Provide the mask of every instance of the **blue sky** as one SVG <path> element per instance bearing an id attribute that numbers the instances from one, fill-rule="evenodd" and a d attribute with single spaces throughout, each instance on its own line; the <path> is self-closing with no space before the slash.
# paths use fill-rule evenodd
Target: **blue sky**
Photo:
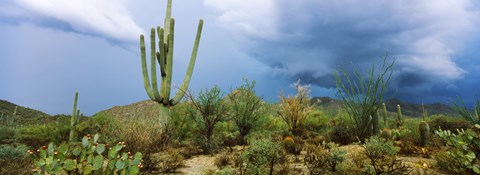
<path id="1" fill-rule="evenodd" d="M 196 65 L 190 86 L 194 93 L 217 84 L 226 92 L 241 84 L 243 76 L 257 81 L 257 93 L 267 100 L 275 101 L 280 90 L 291 92 L 289 85 L 299 79 L 312 86 L 312 96 L 332 96 L 334 87 L 333 76 L 337 66 L 353 63 L 360 68 L 365 68 L 386 53 L 397 59 L 391 87 L 399 90 L 396 97 L 411 102 L 449 102 L 459 95 L 471 104 L 475 96 L 480 94 L 478 88 L 480 84 L 480 49 L 480 3 L 475 0 L 417 0 L 413 1 L 397 0 L 386 1 L 380 0 L 298 0 L 294 1 L 258 0 L 173 0 L 173 15 L 176 19 L 175 52 L 173 83 L 180 84 L 186 71 L 198 21 L 201 17 L 205 22 Z M 111 0 L 107 2 L 92 0 L 0 0 L 0 98 L 25 106 L 54 114 L 70 112 L 74 93 L 79 90 L 79 106 L 84 113 L 91 115 L 101 110 L 148 99 L 143 87 L 139 51 L 139 35 L 148 31 L 150 27 L 163 24 L 166 0 L 157 1 L 139 0 Z"/>

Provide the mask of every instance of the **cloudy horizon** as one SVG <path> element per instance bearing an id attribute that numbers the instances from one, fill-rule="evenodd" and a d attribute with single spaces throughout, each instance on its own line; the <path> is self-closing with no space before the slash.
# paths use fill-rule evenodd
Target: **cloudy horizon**
<path id="1" fill-rule="evenodd" d="M 203 88 L 209 88 L 216 84 L 226 93 L 240 85 L 244 76 L 257 82 L 256 92 L 267 101 L 276 101 L 279 91 L 291 92 L 290 84 L 299 79 L 312 86 L 312 96 L 333 96 L 335 85 L 333 77 L 337 68 L 342 65 L 348 69 L 351 63 L 361 69 L 366 69 L 387 53 L 390 58 L 395 58 L 396 62 L 390 88 L 398 90 L 396 97 L 405 101 L 419 103 L 450 102 L 460 96 L 470 105 L 479 93 L 480 65 L 480 50 L 476 49 L 480 46 L 480 3 L 474 0 L 443 0 L 435 1 L 421 0 L 412 2 L 400 0 L 385 1 L 379 0 L 356 1 L 352 0 L 326 1 L 312 0 L 285 1 L 263 0 L 198 0 L 173 1 L 173 15 L 176 19 L 175 57 L 173 83 L 180 84 L 186 71 L 198 21 L 201 17 L 205 22 L 197 60 L 190 86 L 196 92 Z M 143 87 L 140 63 L 138 37 L 152 26 L 163 24 L 166 0 L 153 2 L 145 0 L 114 0 L 108 2 L 89 0 L 16 0 L 12 1 L 0 0 L 0 83 L 0 98 L 17 104 L 46 112 L 50 114 L 69 113 L 75 91 L 79 91 L 79 107 L 88 115 L 116 106 L 129 104 L 148 99 Z"/>

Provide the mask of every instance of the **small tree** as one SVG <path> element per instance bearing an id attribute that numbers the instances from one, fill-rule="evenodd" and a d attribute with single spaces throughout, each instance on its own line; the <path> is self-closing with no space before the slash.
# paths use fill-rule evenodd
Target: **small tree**
<path id="1" fill-rule="evenodd" d="M 293 84 L 293 89 L 294 87 L 297 95 L 291 96 L 285 96 L 282 92 L 279 97 L 281 101 L 280 102 L 280 109 L 278 113 L 285 122 L 287 123 L 289 131 L 294 135 L 301 136 L 303 132 L 305 120 L 308 115 L 312 110 L 310 94 L 310 87 L 305 85 L 300 85 L 300 80 Z"/>
<path id="2" fill-rule="evenodd" d="M 262 99 L 256 96 L 254 88 L 255 86 L 255 81 L 249 82 L 248 79 L 244 79 L 244 84 L 238 88 L 229 95 L 227 97 L 228 101 L 230 105 L 230 117 L 235 123 L 238 128 L 240 135 L 239 135 L 241 143 L 244 144 L 245 142 L 244 138 L 253 129 L 260 123 L 262 115 L 261 106 L 262 108 Z"/>
<path id="3" fill-rule="evenodd" d="M 387 90 L 387 86 L 393 73 L 393 66 L 395 62 L 395 58 L 391 63 L 387 63 L 387 56 L 382 57 L 382 63 L 377 70 L 374 63 L 371 68 L 372 69 L 366 71 L 366 74 L 363 73 L 354 66 L 353 67 L 353 76 L 346 71 L 344 67 L 340 67 L 339 70 L 340 74 L 337 73 L 336 77 L 337 95 L 340 96 L 343 101 L 342 105 L 343 105 L 353 122 L 356 135 L 359 139 L 363 140 L 374 134 L 378 134 L 380 130 L 377 112 L 383 102 L 384 94 Z"/>
<path id="4" fill-rule="evenodd" d="M 200 130 L 201 131 L 197 133 L 202 137 L 199 138 L 205 153 L 211 153 L 216 145 L 213 139 L 215 125 L 220 122 L 225 120 L 228 110 L 227 106 L 224 102 L 223 94 L 218 86 L 216 86 L 211 89 L 202 90 L 196 99 L 191 93 L 187 91 L 187 96 L 190 100 L 190 105 L 195 111 L 191 113 L 191 115 L 197 124 Z"/>

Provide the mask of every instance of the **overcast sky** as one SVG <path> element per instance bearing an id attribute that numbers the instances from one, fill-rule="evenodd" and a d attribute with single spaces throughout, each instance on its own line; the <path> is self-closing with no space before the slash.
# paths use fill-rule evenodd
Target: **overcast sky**
<path id="1" fill-rule="evenodd" d="M 396 58 L 395 70 L 390 88 L 399 90 L 396 97 L 411 102 L 449 102 L 459 95 L 471 104 L 475 96 L 480 95 L 480 3 L 476 0 L 363 0 L 294 0 L 173 0 L 173 16 L 176 20 L 173 84 L 180 84 L 185 74 L 199 18 L 205 21 L 197 60 L 190 87 L 195 93 L 218 84 L 226 93 L 241 84 L 243 76 L 257 82 L 256 92 L 266 100 L 275 101 L 280 90 L 291 92 L 290 84 L 299 79 L 312 87 L 312 96 L 333 96 L 334 82 L 333 76 L 337 67 L 344 64 L 348 70 L 351 62 L 361 69 L 367 68 L 388 52 L 389 58 Z M 0 98 L 24 106 L 44 111 L 50 114 L 70 113 L 75 91 L 79 92 L 79 108 L 88 115 L 119 105 L 125 105 L 148 99 L 143 86 L 139 48 L 139 35 L 158 25 L 163 25 L 166 0 L 151 1 L 147 0 L 111 0 L 107 1 L 89 0 L 0 0 Z"/>

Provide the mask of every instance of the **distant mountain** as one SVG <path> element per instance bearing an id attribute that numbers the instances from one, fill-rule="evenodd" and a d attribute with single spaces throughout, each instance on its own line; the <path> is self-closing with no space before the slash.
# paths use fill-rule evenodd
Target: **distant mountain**
<path id="1" fill-rule="evenodd" d="M 7 121 L 5 120 L 12 120 L 12 119 L 18 123 L 27 124 L 33 124 L 48 121 L 52 119 L 52 116 L 41 111 L 33 109 L 26 107 L 20 106 L 10 102 L 4 100 L 0 100 L 0 123 L 3 123 Z M 13 118 L 13 115 L 15 108 L 18 106 L 16 118 Z M 3 118 L 2 116 L 3 113 Z"/>
<path id="2" fill-rule="evenodd" d="M 405 102 L 395 98 L 386 101 L 387 111 L 392 112 L 396 112 L 398 103 L 401 107 L 403 115 L 414 117 L 418 117 L 422 116 L 422 104 L 417 104 Z M 454 109 L 449 106 L 441 103 L 434 103 L 430 104 L 425 104 L 424 107 L 428 115 L 440 114 L 449 115 L 457 115 Z M 337 110 L 342 108 L 341 101 L 339 100 L 328 97 L 312 97 L 312 103 L 322 107 L 326 110 Z"/>

